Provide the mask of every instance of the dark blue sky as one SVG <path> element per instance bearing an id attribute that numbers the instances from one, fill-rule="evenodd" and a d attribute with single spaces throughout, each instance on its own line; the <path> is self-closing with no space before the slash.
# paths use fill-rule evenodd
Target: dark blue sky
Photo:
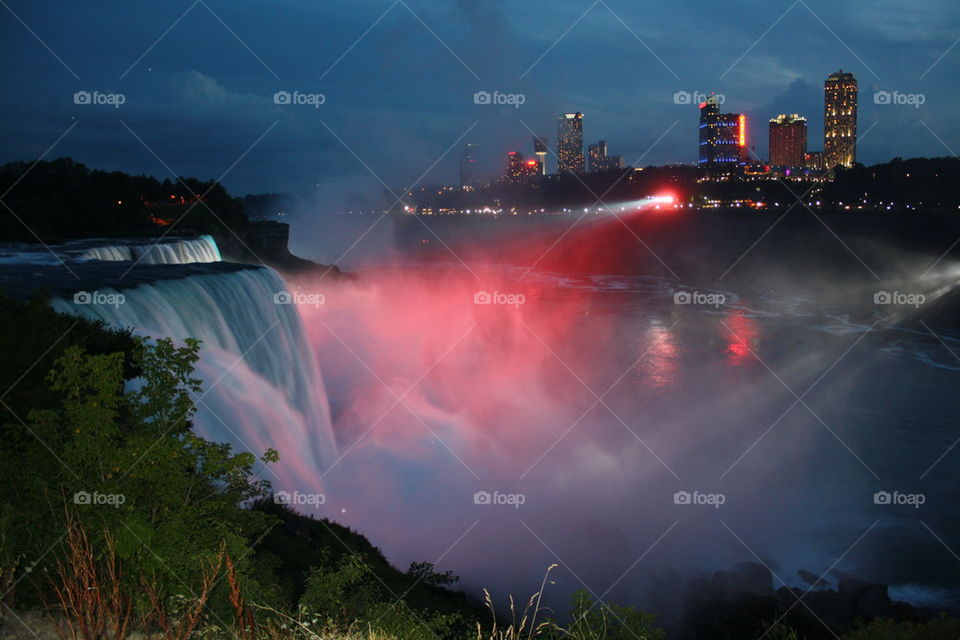
<path id="1" fill-rule="evenodd" d="M 822 148 L 822 81 L 840 67 L 855 73 L 861 87 L 859 160 L 869 164 L 900 156 L 943 156 L 960 149 L 960 130 L 956 118 L 960 61 L 960 3 L 955 0 L 784 0 L 758 0 L 642 2 L 621 0 L 551 0 L 545 3 L 484 0 L 291 0 L 71 1 L 4 0 L 0 13 L 4 65 L 0 161 L 36 159 L 74 124 L 48 157 L 69 155 L 94 167 L 169 176 L 164 164 L 180 175 L 219 178 L 235 193 L 296 189 L 319 183 L 349 201 L 378 184 L 378 178 L 391 185 L 413 182 L 455 182 L 461 142 L 479 141 L 485 167 L 492 172 L 508 149 L 530 152 L 530 128 L 555 142 L 557 113 L 583 110 L 585 144 L 602 138 L 629 163 L 693 162 L 696 150 L 697 106 L 674 103 L 674 93 L 716 91 L 726 96 L 724 111 L 745 111 L 750 119 L 751 141 L 761 158 L 767 155 L 766 121 L 779 112 L 799 112 L 810 120 L 810 149 Z M 520 108 L 473 104 L 477 90 L 524 94 Z M 121 107 L 73 103 L 75 91 L 124 94 Z M 324 94 L 322 106 L 274 104 L 275 91 Z M 923 95 L 924 105 L 873 103 L 877 90 Z"/>

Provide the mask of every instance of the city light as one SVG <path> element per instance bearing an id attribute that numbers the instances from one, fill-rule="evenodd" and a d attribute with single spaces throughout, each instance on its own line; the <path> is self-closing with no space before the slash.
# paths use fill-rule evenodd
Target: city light
<path id="1" fill-rule="evenodd" d="M 744 147 L 746 146 L 746 116 L 743 114 L 739 114 L 739 146 Z"/>

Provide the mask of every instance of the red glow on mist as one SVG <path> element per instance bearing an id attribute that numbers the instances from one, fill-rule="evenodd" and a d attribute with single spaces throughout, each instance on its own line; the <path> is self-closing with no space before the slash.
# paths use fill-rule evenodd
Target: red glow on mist
<path id="1" fill-rule="evenodd" d="M 758 328 L 755 320 L 746 316 L 739 312 L 733 312 L 726 317 L 724 321 L 726 327 L 725 331 L 728 342 L 726 350 L 728 364 L 739 367 L 749 366 L 756 361 L 753 354 L 758 333 Z"/>

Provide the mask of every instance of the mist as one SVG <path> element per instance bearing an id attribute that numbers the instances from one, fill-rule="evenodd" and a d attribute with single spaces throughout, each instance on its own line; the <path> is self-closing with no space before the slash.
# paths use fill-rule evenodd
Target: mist
<path id="1" fill-rule="evenodd" d="M 522 601 L 536 589 L 548 564 L 558 563 L 545 601 L 562 613 L 572 592 L 586 587 L 596 598 L 638 606 L 674 625 L 699 581 L 744 562 L 762 563 L 774 573 L 774 587 L 804 585 L 801 570 L 823 577 L 827 587 L 845 575 L 892 584 L 894 593 L 918 601 L 947 597 L 935 585 L 948 580 L 929 545 L 911 564 L 892 561 L 881 549 L 918 538 L 902 522 L 919 516 L 899 508 L 893 520 L 872 501 L 875 491 L 918 489 L 953 496 L 956 463 L 947 460 L 917 480 L 949 444 L 939 427 L 958 403 L 928 391 L 956 376 L 958 362 L 916 323 L 949 299 L 958 269 L 919 249 L 896 248 L 867 236 L 854 245 L 866 257 L 882 252 L 888 259 L 871 273 L 850 274 L 850 254 L 839 244 L 812 257 L 803 250 L 809 236 L 778 244 L 777 260 L 762 251 L 718 277 L 755 238 L 753 225 L 725 231 L 716 220 L 686 247 L 675 234 L 689 219 L 648 207 L 624 218 L 591 217 L 564 235 L 572 221 L 516 220 L 496 223 L 385 218 L 352 252 L 355 278 L 334 280 L 316 276 L 289 281 L 300 292 L 323 292 L 325 304 L 299 308 L 323 376 L 340 453 L 330 467 L 310 470 L 282 460 L 310 484 L 289 489 L 326 494 L 318 512 L 364 532 L 398 566 L 425 560 L 457 574 L 468 593 L 487 587 L 501 605 L 510 593 Z M 872 296 L 883 289 L 923 293 L 925 308 L 897 305 L 878 309 Z M 721 296 L 722 304 L 676 304 L 676 293 Z M 331 229 L 317 243 L 329 252 L 326 240 L 344 235 Z M 907 415 L 915 428 L 905 434 L 896 427 Z M 422 252 L 417 238 L 434 238 L 430 251 Z M 954 519 L 940 508 L 924 518 Z M 646 239 L 639 245 L 627 227 Z"/>

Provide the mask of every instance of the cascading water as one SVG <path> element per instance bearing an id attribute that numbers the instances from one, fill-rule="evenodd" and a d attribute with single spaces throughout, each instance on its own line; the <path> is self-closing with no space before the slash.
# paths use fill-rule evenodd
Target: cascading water
<path id="1" fill-rule="evenodd" d="M 144 245 L 113 245 L 88 248 L 81 254 L 81 258 L 100 261 L 137 261 L 143 264 L 178 264 L 216 262 L 222 261 L 219 249 L 214 239 L 208 234 L 195 239 L 182 240 Z"/>
<path id="2" fill-rule="evenodd" d="M 135 260 L 133 253 L 133 247 L 129 245 L 112 245 L 110 246 L 93 247 L 84 251 L 80 257 L 84 259 L 102 261 L 131 261 Z"/>
<path id="3" fill-rule="evenodd" d="M 307 341 L 300 316 L 295 305 L 275 303 L 274 294 L 285 289 L 284 281 L 271 269 L 250 268 L 233 271 L 159 280 L 122 290 L 123 304 L 79 304 L 59 296 L 50 302 L 56 310 L 155 336 L 199 339 L 203 341 L 198 372 L 204 381 L 204 393 L 198 401 L 197 429 L 210 439 L 229 442 L 258 454 L 268 447 L 278 449 L 287 462 L 299 461 L 315 470 L 322 468 L 336 453 L 326 396 L 312 349 Z M 117 293 L 102 288 L 100 294 Z M 300 475 L 296 468 L 289 473 Z"/>

